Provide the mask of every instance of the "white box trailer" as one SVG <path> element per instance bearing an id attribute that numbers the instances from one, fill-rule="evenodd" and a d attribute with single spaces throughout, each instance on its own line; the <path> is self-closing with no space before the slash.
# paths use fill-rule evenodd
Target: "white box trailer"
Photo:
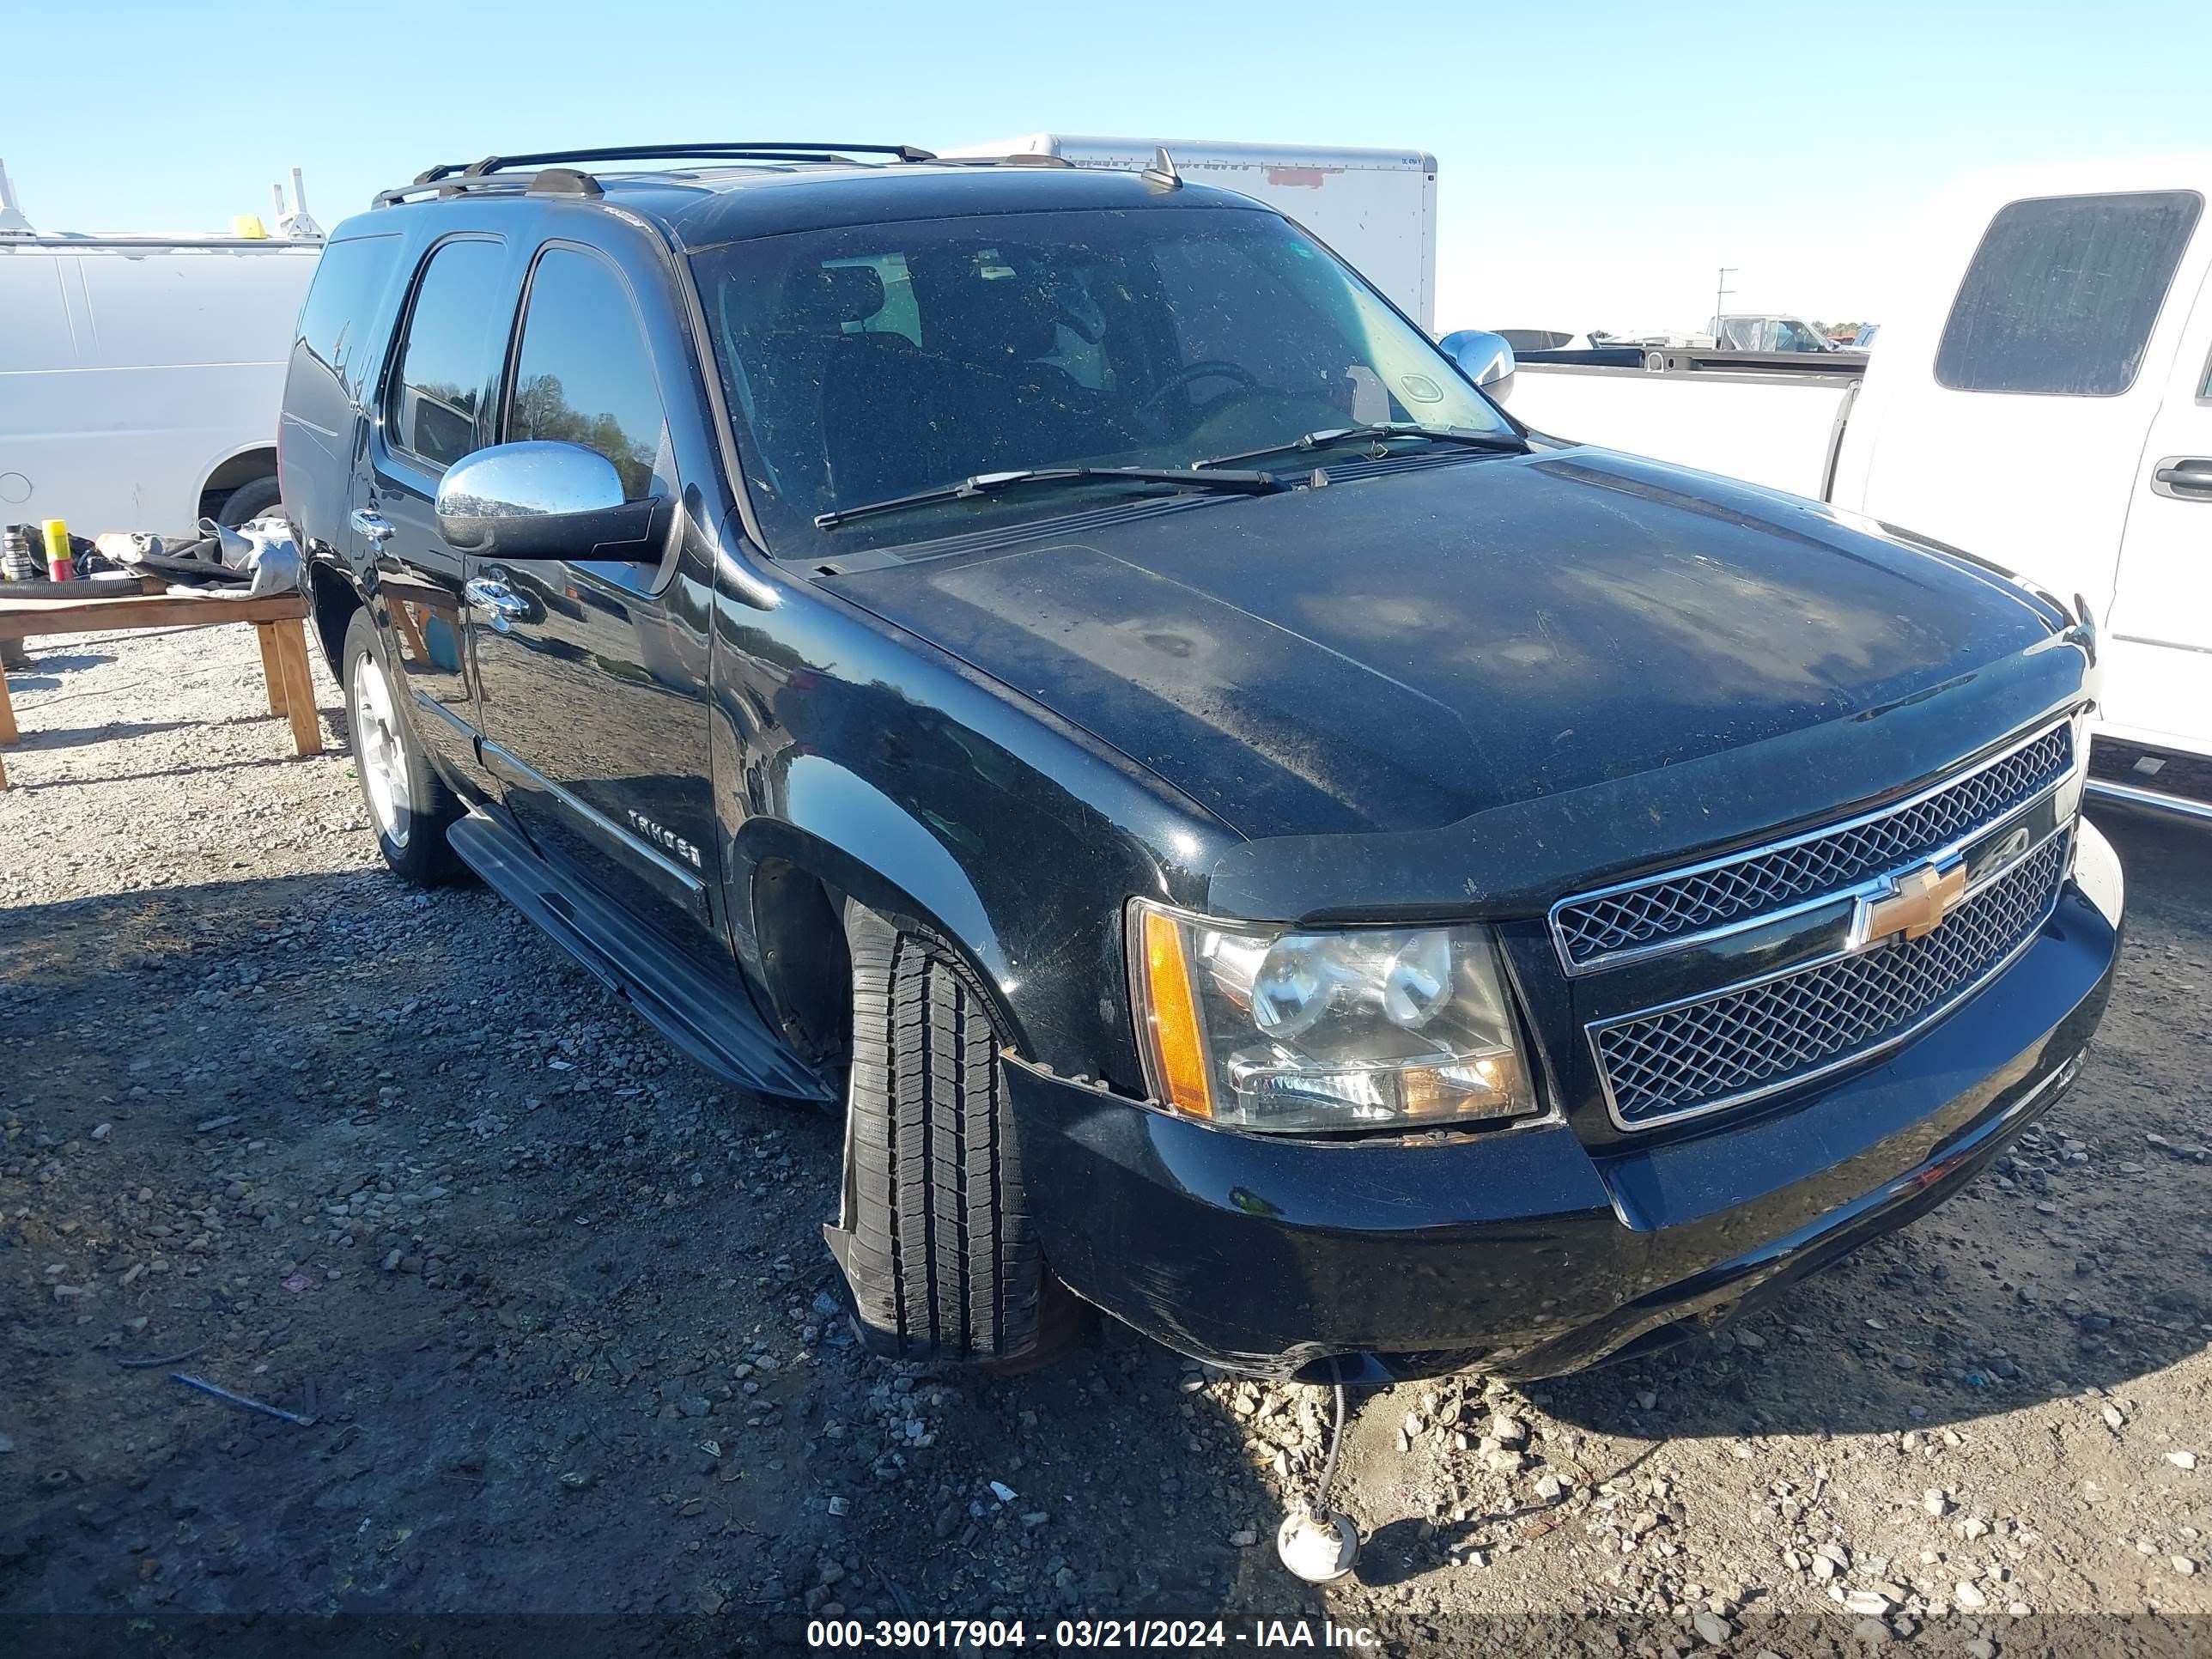
<path id="1" fill-rule="evenodd" d="M 1251 197 L 1292 219 L 1341 256 L 1425 330 L 1434 331 L 1437 161 L 1432 155 L 1412 149 L 1317 147 L 1224 141 L 1098 137 L 1042 132 L 1002 141 L 945 150 L 948 156 L 1036 155 L 1060 157 L 1077 167 L 1139 171 L 1152 164 L 1157 149 L 1166 149 L 1179 175 Z"/>
<path id="2" fill-rule="evenodd" d="M 0 523 L 64 519 L 79 535 L 122 529 L 187 533 L 204 514 L 234 522 L 276 505 L 276 429 L 294 325 L 320 252 L 320 238 L 302 212 L 291 219 L 294 238 L 202 235 L 111 235 L 35 232 L 0 198 Z"/>

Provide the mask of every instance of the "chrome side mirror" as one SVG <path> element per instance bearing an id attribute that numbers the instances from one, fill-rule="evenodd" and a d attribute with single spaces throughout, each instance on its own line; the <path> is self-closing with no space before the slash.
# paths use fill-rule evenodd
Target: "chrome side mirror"
<path id="1" fill-rule="evenodd" d="M 625 501 L 623 483 L 613 463 L 594 450 L 566 441 L 522 441 L 495 446 L 468 455 L 447 469 L 436 492 L 435 512 L 442 534 L 454 548 L 490 557 L 657 561 L 660 557 L 667 503 L 664 496 Z"/>
<path id="2" fill-rule="evenodd" d="M 1463 330 L 1447 335 L 1439 342 L 1442 349 L 1455 362 L 1469 380 L 1495 400 L 1503 404 L 1510 394 L 1516 369 L 1516 359 L 1512 346 L 1500 335 L 1487 331 Z"/>

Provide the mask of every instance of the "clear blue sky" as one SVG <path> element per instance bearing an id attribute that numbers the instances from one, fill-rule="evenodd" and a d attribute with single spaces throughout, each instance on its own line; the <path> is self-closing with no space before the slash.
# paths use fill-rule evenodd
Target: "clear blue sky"
<path id="1" fill-rule="evenodd" d="M 542 3 L 495 14 L 463 5 L 80 2 L 13 8 L 3 42 L 17 90 L 0 119 L 0 148 L 33 224 L 68 229 L 222 228 L 234 211 L 268 211 L 270 182 L 303 165 L 313 210 L 327 227 L 428 163 L 507 150 L 628 141 L 821 137 L 947 145 L 1040 131 L 1420 147 L 1440 158 L 1441 324 L 1636 327 L 1704 317 L 1714 265 L 1738 265 L 1739 304 L 1823 315 L 1876 309 L 1887 276 L 1870 264 L 1870 235 L 1962 167 L 2212 146 L 2212 9 L 2202 0 L 2106 3 L 1684 3 L 1140 5 L 937 4 Z"/>

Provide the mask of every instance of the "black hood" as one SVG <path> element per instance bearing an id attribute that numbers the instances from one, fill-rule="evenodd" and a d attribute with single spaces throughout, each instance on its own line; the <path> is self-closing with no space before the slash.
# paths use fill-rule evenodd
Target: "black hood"
<path id="1" fill-rule="evenodd" d="M 1048 706 L 1145 765 L 1249 837 L 1429 830 L 1504 806 L 1605 785 L 1908 703 L 2051 642 L 2067 620 L 2000 578 L 1841 523 L 1818 505 L 1603 451 L 1576 448 L 1515 457 L 1462 457 L 1291 493 L 1125 517 L 1082 530 L 829 579 L 830 586 Z M 1953 734 L 1960 752 L 1996 732 Z"/>

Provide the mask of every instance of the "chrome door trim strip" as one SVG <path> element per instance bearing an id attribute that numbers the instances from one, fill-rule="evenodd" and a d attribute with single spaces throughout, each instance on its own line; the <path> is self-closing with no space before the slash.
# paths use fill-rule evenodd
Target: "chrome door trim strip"
<path id="1" fill-rule="evenodd" d="M 573 816 L 592 837 L 647 866 L 653 874 L 673 887 L 703 920 L 708 914 L 705 881 L 616 823 L 591 805 L 497 744 L 486 738 L 481 744 L 486 766 L 528 788 L 542 791 Z"/>
<path id="2" fill-rule="evenodd" d="M 477 730 L 468 722 L 422 690 L 410 685 L 408 690 L 416 706 L 428 711 L 452 727 L 458 733 L 474 744 L 478 735 Z"/>

